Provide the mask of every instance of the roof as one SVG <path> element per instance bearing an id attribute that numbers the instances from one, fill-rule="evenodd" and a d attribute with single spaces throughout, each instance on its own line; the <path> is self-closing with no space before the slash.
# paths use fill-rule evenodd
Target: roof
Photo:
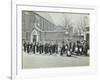
<path id="1" fill-rule="evenodd" d="M 41 32 L 68 32 L 63 28 L 65 27 L 58 26 L 54 27 L 57 29 L 53 30 L 50 30 L 40 29 L 40 26 L 39 28 L 37 24 L 34 24 L 33 29 L 36 29 Z"/>
<path id="2" fill-rule="evenodd" d="M 52 25 L 48 26 L 45 25 L 41 27 L 40 23 L 33 23 L 33 30 L 35 27 L 38 31 L 45 32 L 66 32 L 66 31 L 64 27 L 65 26 L 55 26 L 57 25 L 53 23 L 52 17 L 48 14 L 46 14 L 48 13 L 44 14 L 48 16 L 48 19 L 44 17 L 42 13 L 41 14 L 38 12 L 29 11 L 25 11 L 24 15 L 25 14 L 30 15 L 35 15 L 39 17 L 42 17 L 40 18 L 47 22 L 48 25 L 48 23 Z"/>

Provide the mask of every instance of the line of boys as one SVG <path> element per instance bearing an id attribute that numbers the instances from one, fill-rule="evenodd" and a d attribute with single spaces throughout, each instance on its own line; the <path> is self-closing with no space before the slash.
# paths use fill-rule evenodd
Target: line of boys
<path id="1" fill-rule="evenodd" d="M 28 43 L 24 42 L 23 47 L 24 45 L 24 52 L 31 53 L 29 52 L 33 52 L 33 54 L 38 53 L 40 54 L 45 53 L 45 54 L 50 53 L 50 55 L 54 54 L 54 53 L 58 54 L 59 52 L 61 56 L 64 54 L 68 55 L 66 56 L 71 56 L 72 54 L 81 55 L 86 55 L 87 57 L 88 53 L 87 53 L 89 49 L 89 44 L 86 42 L 82 43 L 79 41 L 78 40 L 75 44 L 75 42 L 71 42 L 68 44 L 64 43 L 64 40 L 62 43 L 62 46 L 61 46 L 59 51 L 59 47 L 57 43 L 53 44 L 52 43 L 48 43 L 44 44 L 36 42 L 32 43 Z"/>
<path id="2" fill-rule="evenodd" d="M 24 42 L 23 47 L 24 45 L 24 52 L 30 53 L 31 52 L 35 53 L 33 54 L 37 53 L 42 54 L 43 53 L 47 54 L 48 53 L 53 54 L 54 53 L 58 53 L 58 44 L 54 44 L 52 45 L 51 43 L 47 43 L 44 45 L 41 43 L 36 42 L 32 43 L 28 43 Z"/>

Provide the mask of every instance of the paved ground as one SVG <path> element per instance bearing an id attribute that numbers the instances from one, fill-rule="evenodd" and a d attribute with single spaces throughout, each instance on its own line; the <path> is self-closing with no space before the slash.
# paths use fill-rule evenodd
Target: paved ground
<path id="1" fill-rule="evenodd" d="M 23 67 L 24 69 L 37 68 L 41 68 L 56 67 L 67 67 L 72 66 L 70 67 L 75 66 L 88 66 L 89 64 L 89 57 L 87 56 L 77 56 L 73 55 L 72 57 L 66 57 L 65 55 L 61 56 L 59 54 L 55 54 L 51 55 L 47 54 L 48 55 L 43 54 L 39 55 L 41 54 L 35 54 L 29 53 L 31 54 L 23 53 Z"/>

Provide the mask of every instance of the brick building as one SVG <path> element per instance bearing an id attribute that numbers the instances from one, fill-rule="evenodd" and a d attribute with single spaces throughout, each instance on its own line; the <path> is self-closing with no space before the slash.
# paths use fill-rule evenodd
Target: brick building
<path id="1" fill-rule="evenodd" d="M 41 16 L 35 12 L 31 11 L 22 11 L 22 39 L 28 42 L 32 42 L 34 41 L 41 42 L 39 41 L 44 42 L 44 41 L 46 42 L 55 41 L 53 42 L 57 41 L 60 45 L 61 42 L 66 40 L 70 38 L 69 37 L 67 33 L 66 35 L 67 31 L 64 26 L 56 26 L 56 25 L 45 18 Z M 76 40 L 83 39 L 84 39 L 84 36 L 80 36 L 74 35 L 71 37 Z"/>

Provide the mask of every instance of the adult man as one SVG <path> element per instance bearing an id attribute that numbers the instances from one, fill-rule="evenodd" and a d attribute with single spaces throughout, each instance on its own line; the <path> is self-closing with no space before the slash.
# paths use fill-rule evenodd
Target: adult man
<path id="1" fill-rule="evenodd" d="M 64 42 L 63 40 L 61 50 L 61 55 L 60 53 L 61 57 L 65 52 L 65 47 Z"/>
<path id="2" fill-rule="evenodd" d="M 42 54 L 43 52 L 43 44 L 41 42 L 39 45 L 39 53 Z"/>
<path id="3" fill-rule="evenodd" d="M 45 44 L 45 45 L 44 49 L 46 55 L 47 53 L 48 47 L 46 42 Z"/>
<path id="4" fill-rule="evenodd" d="M 33 42 L 32 49 L 32 50 L 35 55 L 36 49 L 36 44 L 37 43 Z"/>
<path id="5" fill-rule="evenodd" d="M 75 54 L 75 42 L 73 42 L 72 50 L 72 54 Z"/>
<path id="6" fill-rule="evenodd" d="M 49 43 L 49 50 L 51 56 L 53 52 L 53 47 L 52 43 Z"/>
<path id="7" fill-rule="evenodd" d="M 83 51 L 83 47 L 81 43 L 80 43 L 79 47 L 79 51 L 80 55 L 84 54 L 82 53 Z"/>
<path id="8" fill-rule="evenodd" d="M 30 51 L 30 43 L 28 41 L 27 48 L 27 53 L 31 52 Z"/>
<path id="9" fill-rule="evenodd" d="M 24 52 L 26 52 L 27 48 L 27 45 L 25 41 L 24 42 L 23 44 L 24 48 Z"/>
<path id="10" fill-rule="evenodd" d="M 84 55 L 88 56 L 87 55 L 87 52 L 89 48 L 89 46 L 87 42 L 85 40 L 83 47 L 83 51 Z"/>
<path id="11" fill-rule="evenodd" d="M 33 45 L 31 41 L 30 46 L 30 52 L 32 52 L 32 45 Z"/>
<path id="12" fill-rule="evenodd" d="M 39 44 L 40 43 L 36 42 L 36 53 L 40 52 L 39 51 Z"/>
<path id="13" fill-rule="evenodd" d="M 67 43 L 65 46 L 65 52 L 67 56 L 71 55 L 69 53 L 70 50 Z"/>
<path id="14" fill-rule="evenodd" d="M 57 55 L 58 52 L 58 43 L 56 42 L 55 47 L 55 51 Z"/>

